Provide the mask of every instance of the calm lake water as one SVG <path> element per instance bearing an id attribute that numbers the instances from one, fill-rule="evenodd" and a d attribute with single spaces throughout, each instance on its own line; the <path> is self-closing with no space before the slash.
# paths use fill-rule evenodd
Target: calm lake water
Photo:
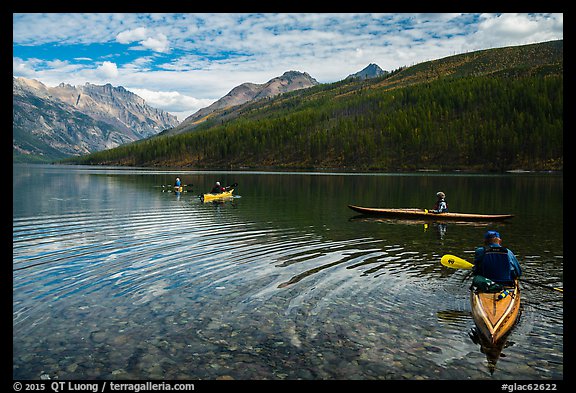
<path id="1" fill-rule="evenodd" d="M 563 379 L 563 294 L 525 283 L 521 316 L 495 364 L 488 351 L 473 340 L 474 324 L 470 314 L 468 271 L 447 269 L 440 264 L 441 255 L 454 254 L 470 260 L 486 229 L 497 229 L 521 262 L 525 278 L 556 286 L 563 286 L 563 177 L 551 174 L 480 175 L 423 173 L 409 174 L 271 173 L 161 170 L 64 166 L 15 165 L 13 175 L 13 379 L 351 379 L 538 380 Z M 445 191 L 452 212 L 511 213 L 516 216 L 510 222 L 465 224 L 363 219 L 346 206 L 350 204 L 375 207 L 433 207 L 436 191 Z M 236 197 L 223 203 L 202 203 L 196 195 L 208 191 L 216 179 L 226 185 L 237 182 Z M 166 192 L 162 185 L 172 184 L 177 175 L 190 187 L 183 193 Z"/>

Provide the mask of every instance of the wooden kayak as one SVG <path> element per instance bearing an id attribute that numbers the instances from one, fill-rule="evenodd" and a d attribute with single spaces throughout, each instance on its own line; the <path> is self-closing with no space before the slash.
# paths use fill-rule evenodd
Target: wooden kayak
<path id="1" fill-rule="evenodd" d="M 514 216 L 510 214 L 484 214 L 462 213 L 454 213 L 450 212 L 444 213 L 432 213 L 424 209 L 410 208 L 375 208 L 363 207 L 352 205 L 348 205 L 349 208 L 355 211 L 365 215 L 394 218 L 415 219 L 422 219 L 444 221 L 442 220 L 463 221 L 479 221 L 502 220 L 511 218 Z"/>
<path id="2" fill-rule="evenodd" d="M 220 193 L 216 193 L 216 194 L 211 193 L 203 194 L 201 198 L 203 202 L 207 202 L 232 197 L 232 196 L 234 189 L 229 189 L 231 190 Z"/>
<path id="3" fill-rule="evenodd" d="M 480 292 L 472 290 L 470 295 L 472 315 L 475 323 L 478 328 L 481 335 L 489 344 L 495 344 L 500 342 L 510 331 L 516 322 L 519 315 L 520 307 L 520 288 L 517 279 L 514 285 L 506 288 L 510 292 L 507 296 L 501 299 L 498 298 L 501 292 L 492 293 Z"/>

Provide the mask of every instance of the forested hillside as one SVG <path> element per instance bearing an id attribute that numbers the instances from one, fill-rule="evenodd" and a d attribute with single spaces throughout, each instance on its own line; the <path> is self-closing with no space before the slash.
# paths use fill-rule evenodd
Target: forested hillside
<path id="1" fill-rule="evenodd" d="M 235 111 L 206 123 L 192 132 L 170 137 L 158 137 L 78 158 L 73 161 L 88 164 L 118 164 L 142 166 L 183 166 L 199 168 L 235 168 L 258 167 L 293 168 L 330 168 L 368 170 L 462 169 L 496 171 L 516 169 L 539 170 L 561 170 L 563 166 L 563 76 L 562 41 L 512 48 L 496 49 L 452 57 L 399 70 L 377 79 L 365 81 L 342 81 L 286 94 L 274 99 L 239 107 Z"/>

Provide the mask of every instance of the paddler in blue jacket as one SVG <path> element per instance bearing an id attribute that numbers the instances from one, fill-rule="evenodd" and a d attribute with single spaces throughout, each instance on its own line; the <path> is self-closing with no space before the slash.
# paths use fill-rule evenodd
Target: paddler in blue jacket
<path id="1" fill-rule="evenodd" d="M 520 265 L 516 257 L 512 251 L 502 246 L 502 240 L 498 231 L 488 230 L 484 236 L 484 245 L 475 249 L 475 253 L 473 274 L 480 275 L 493 281 L 499 284 L 509 284 L 513 283 L 515 278 L 519 278 L 522 274 Z"/>

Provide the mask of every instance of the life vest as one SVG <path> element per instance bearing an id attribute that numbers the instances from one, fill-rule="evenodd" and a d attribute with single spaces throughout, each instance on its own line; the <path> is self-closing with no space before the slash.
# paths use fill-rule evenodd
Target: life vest
<path id="1" fill-rule="evenodd" d="M 441 200 L 437 200 L 433 208 L 433 210 L 440 211 L 441 209 L 441 204 L 443 201 L 445 205 L 445 209 L 442 209 L 442 212 L 447 212 L 448 210 L 448 204 L 445 199 L 439 199 Z"/>
<path id="2" fill-rule="evenodd" d="M 513 279 L 511 271 L 507 248 L 499 246 L 490 246 L 485 248 L 485 252 L 476 272 L 476 273 L 492 280 L 497 283 L 504 284 L 509 284 L 513 283 Z"/>

